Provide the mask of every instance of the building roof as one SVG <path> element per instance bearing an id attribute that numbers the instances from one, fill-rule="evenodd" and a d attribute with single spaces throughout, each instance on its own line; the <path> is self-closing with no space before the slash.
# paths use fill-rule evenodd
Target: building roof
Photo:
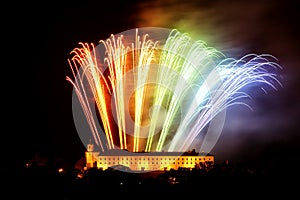
<path id="1" fill-rule="evenodd" d="M 112 150 L 104 151 L 99 153 L 99 156 L 213 156 L 213 155 L 208 153 L 202 152 L 196 152 L 195 150 L 186 152 L 164 152 L 166 151 L 158 152 L 132 152 L 125 150 L 118 149 L 114 149 Z"/>

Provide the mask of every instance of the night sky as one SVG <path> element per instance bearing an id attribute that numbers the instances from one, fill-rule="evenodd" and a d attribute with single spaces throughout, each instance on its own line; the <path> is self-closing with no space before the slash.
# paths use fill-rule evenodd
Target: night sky
<path id="1" fill-rule="evenodd" d="M 300 140 L 299 134 L 300 104 L 299 54 L 300 50 L 299 39 L 299 7 L 289 1 L 223 1 L 189 1 L 169 0 L 162 3 L 158 1 L 129 1 L 132 3 L 107 2 L 89 3 L 85 1 L 66 5 L 52 4 L 28 5 L 20 5 L 12 9 L 12 15 L 17 16 L 17 20 L 11 21 L 13 41 L 13 65 L 17 65 L 12 71 L 18 76 L 18 90 L 13 90 L 14 99 L 17 115 L 16 125 L 10 125 L 13 133 L 9 135 L 9 144 L 15 144 L 18 162 L 31 158 L 37 153 L 49 156 L 56 156 L 64 159 L 68 162 L 74 163 L 84 155 L 85 148 L 77 134 L 72 115 L 72 85 L 64 79 L 72 74 L 67 59 L 71 58 L 70 52 L 81 42 L 96 43 L 101 39 L 107 39 L 110 35 L 138 27 L 154 26 L 168 28 L 177 28 L 182 31 L 189 32 L 196 39 L 202 39 L 212 46 L 220 50 L 230 57 L 238 58 L 249 53 L 268 53 L 278 58 L 278 62 L 283 68 L 279 73 L 283 88 L 278 87 L 278 91 L 270 90 L 269 94 L 257 91 L 248 91 L 253 98 L 246 102 L 251 105 L 253 111 L 241 106 L 228 109 L 224 128 L 220 138 L 212 152 L 220 162 L 227 159 L 237 162 L 261 163 L 267 166 L 278 164 L 284 156 L 294 162 L 298 156 Z"/>

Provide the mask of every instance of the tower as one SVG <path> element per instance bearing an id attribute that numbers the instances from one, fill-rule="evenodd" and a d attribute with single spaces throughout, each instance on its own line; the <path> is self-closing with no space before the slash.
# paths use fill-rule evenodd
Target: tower
<path id="1" fill-rule="evenodd" d="M 97 167 L 93 165 L 95 164 L 93 163 L 96 163 L 97 166 L 97 157 L 96 157 L 97 155 L 95 154 L 99 154 L 98 152 L 94 152 L 94 145 L 90 143 L 88 144 L 87 145 L 87 151 L 85 152 L 86 160 L 86 168 Z"/>

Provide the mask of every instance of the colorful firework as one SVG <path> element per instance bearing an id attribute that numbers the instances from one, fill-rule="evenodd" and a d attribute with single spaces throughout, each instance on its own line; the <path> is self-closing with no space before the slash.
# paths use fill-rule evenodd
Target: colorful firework
<path id="1" fill-rule="evenodd" d="M 221 52 L 201 41 L 195 41 L 186 33 L 181 33 L 177 30 L 170 30 L 165 40 L 151 38 L 147 33 L 140 35 L 140 29 L 135 29 L 134 34 L 127 38 L 122 34 L 117 36 L 113 35 L 106 40 L 101 40 L 97 48 L 92 44 L 80 43 L 81 48 L 75 48 L 71 53 L 75 55 L 69 61 L 75 81 L 67 76 L 67 80 L 72 83 L 74 90 L 87 121 L 94 141 L 102 151 L 118 148 L 135 152 L 166 151 L 187 151 L 197 136 L 211 123 L 212 119 L 232 105 L 241 104 L 248 106 L 241 100 L 250 96 L 241 90 L 246 86 L 258 83 L 276 89 L 276 85 L 281 85 L 277 78 L 277 74 L 270 72 L 271 68 L 276 69 L 280 68 L 275 57 L 267 54 L 261 55 L 249 54 L 240 59 L 228 58 Z M 204 142 L 199 147 L 206 150 Z M 218 137 L 214 137 L 215 142 L 210 144 L 211 148 L 215 143 Z M 101 129 L 97 124 L 101 121 Z"/>

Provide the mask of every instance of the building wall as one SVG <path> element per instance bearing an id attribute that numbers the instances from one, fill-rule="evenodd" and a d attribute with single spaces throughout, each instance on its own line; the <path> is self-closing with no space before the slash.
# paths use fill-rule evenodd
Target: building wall
<path id="1" fill-rule="evenodd" d="M 129 168 L 132 170 L 144 171 L 163 170 L 167 170 L 174 169 L 176 170 L 181 167 L 184 168 L 195 168 L 196 165 L 206 165 L 207 163 L 214 164 L 214 156 L 209 155 L 203 156 L 199 155 L 193 156 L 169 156 L 165 155 L 157 156 L 146 156 L 148 155 L 143 156 L 139 155 L 140 156 L 105 156 L 99 155 L 99 152 L 92 152 L 86 151 L 86 168 L 96 167 L 105 170 L 110 167 L 121 165 Z"/>
<path id="2" fill-rule="evenodd" d="M 177 169 L 181 167 L 186 168 L 194 168 L 198 164 L 204 164 L 208 162 L 214 163 L 214 156 L 99 156 L 97 160 L 97 167 L 105 170 L 110 167 L 117 165 L 122 165 L 128 167 L 132 170 L 140 170 L 144 171 L 151 170 L 164 170 Z"/>

